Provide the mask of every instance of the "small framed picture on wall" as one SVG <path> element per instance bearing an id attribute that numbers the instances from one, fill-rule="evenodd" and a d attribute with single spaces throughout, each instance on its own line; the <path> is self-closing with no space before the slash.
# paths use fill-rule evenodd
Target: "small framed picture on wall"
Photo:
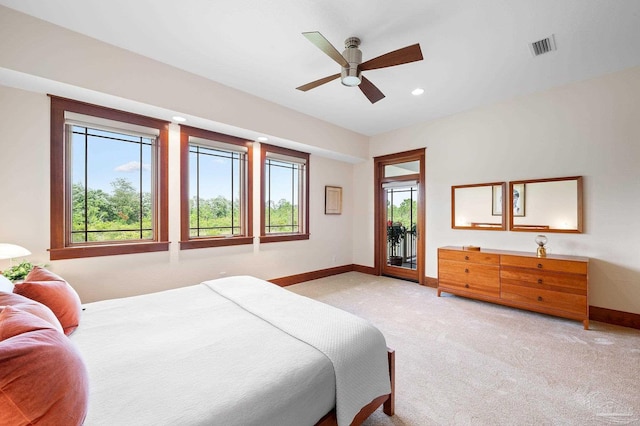
<path id="1" fill-rule="evenodd" d="M 342 187 L 332 186 L 325 186 L 325 214 L 330 215 L 340 215 L 342 212 Z"/>

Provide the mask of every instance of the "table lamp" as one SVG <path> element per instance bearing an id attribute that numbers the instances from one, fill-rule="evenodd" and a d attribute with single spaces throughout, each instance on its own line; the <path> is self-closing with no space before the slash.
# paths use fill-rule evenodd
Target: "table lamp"
<path id="1" fill-rule="evenodd" d="M 10 259 L 10 266 L 13 259 L 17 257 L 22 257 L 27 256 L 31 254 L 31 252 L 25 248 L 17 245 L 5 243 L 0 243 L 0 259 Z"/>

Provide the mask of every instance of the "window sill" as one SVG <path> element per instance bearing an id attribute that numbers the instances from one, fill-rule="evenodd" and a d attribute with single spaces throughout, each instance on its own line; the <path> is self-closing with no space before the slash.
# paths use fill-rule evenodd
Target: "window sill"
<path id="1" fill-rule="evenodd" d="M 77 246 L 61 248 L 53 248 L 49 249 L 50 255 L 50 260 L 59 260 L 81 258 L 106 256 L 164 251 L 168 251 L 169 247 L 169 242 L 142 242 L 138 243 L 112 244 L 85 246 Z"/>
<path id="2" fill-rule="evenodd" d="M 199 248 L 216 247 L 240 245 L 253 244 L 254 237 L 218 237 L 216 238 L 193 239 L 186 241 L 180 241 L 180 250 L 199 249 Z"/>
<path id="3" fill-rule="evenodd" d="M 279 242 L 288 241 L 304 240 L 308 240 L 310 236 L 309 234 L 272 234 L 270 235 L 264 235 L 260 236 L 260 242 L 263 243 Z"/>

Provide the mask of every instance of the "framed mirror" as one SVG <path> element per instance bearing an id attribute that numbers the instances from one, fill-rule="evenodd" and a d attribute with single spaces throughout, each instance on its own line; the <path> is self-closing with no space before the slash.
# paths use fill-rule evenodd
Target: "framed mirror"
<path id="1" fill-rule="evenodd" d="M 496 183 L 488 183 L 454 186 L 451 187 L 451 219 L 453 229 L 494 230 L 502 231 L 506 229 L 506 217 L 505 213 L 507 203 L 506 182 L 498 182 Z"/>
<path id="2" fill-rule="evenodd" d="M 513 212 L 509 216 L 509 227 L 510 231 L 570 233 L 583 233 L 583 206 L 582 201 L 583 195 L 582 176 L 574 176 L 572 177 L 515 181 L 509 183 L 509 205 Z"/>

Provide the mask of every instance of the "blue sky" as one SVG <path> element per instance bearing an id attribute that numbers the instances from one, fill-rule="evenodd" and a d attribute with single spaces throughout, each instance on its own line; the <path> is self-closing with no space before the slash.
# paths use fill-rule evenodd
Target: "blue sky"
<path id="1" fill-rule="evenodd" d="M 106 192 L 112 192 L 111 182 L 119 178 L 124 178 L 130 181 L 135 189 L 139 190 L 140 168 L 143 168 L 143 191 L 148 193 L 151 189 L 151 147 L 143 144 L 142 161 L 140 161 L 140 145 L 136 143 L 130 143 L 89 136 L 88 140 L 89 148 L 87 186 L 92 189 L 101 189 Z M 231 160 L 222 158 L 209 156 L 201 156 L 201 175 L 200 196 L 207 199 L 222 196 L 228 199 L 232 198 L 230 187 L 228 181 L 231 174 Z M 85 163 L 84 135 L 74 134 L 72 144 L 72 182 L 77 183 L 84 183 Z M 282 198 L 290 199 L 291 195 L 291 184 L 290 175 L 273 172 L 272 177 L 271 198 L 276 202 Z M 190 183 L 195 182 L 195 167 L 190 167 Z M 237 173 L 235 173 L 234 189 L 238 187 Z M 190 189 L 190 197 L 196 194 L 193 185 Z M 190 161 L 194 161 L 196 155 L 190 154 Z M 239 197 L 236 189 L 233 199 Z M 237 171 L 237 161 L 234 166 Z"/>
<path id="2" fill-rule="evenodd" d="M 130 181 L 137 190 L 140 186 L 140 167 L 144 170 L 142 188 L 146 192 L 151 191 L 151 147 L 143 144 L 142 161 L 140 161 L 140 144 L 123 142 L 93 137 L 88 137 L 89 151 L 87 160 L 88 166 L 87 186 L 92 189 L 101 189 L 109 193 L 113 189 L 110 183 L 119 178 L 124 178 Z M 85 160 L 84 136 L 74 134 L 72 148 L 72 178 L 74 183 L 84 182 Z"/>
<path id="3" fill-rule="evenodd" d="M 239 196 L 239 182 L 238 159 L 233 161 L 229 158 L 224 158 L 208 155 L 200 155 L 200 198 L 210 199 L 221 196 L 227 199 L 237 199 Z M 197 172 L 196 165 L 197 154 L 190 153 L 189 158 L 190 165 L 189 170 L 190 198 L 194 197 L 196 193 Z M 233 163 L 233 195 L 231 192 L 231 186 L 229 182 L 232 175 L 232 161 Z M 211 153 L 216 151 L 206 150 L 204 151 Z"/>

